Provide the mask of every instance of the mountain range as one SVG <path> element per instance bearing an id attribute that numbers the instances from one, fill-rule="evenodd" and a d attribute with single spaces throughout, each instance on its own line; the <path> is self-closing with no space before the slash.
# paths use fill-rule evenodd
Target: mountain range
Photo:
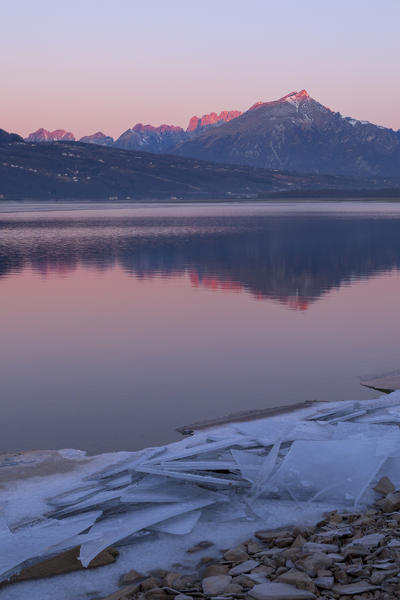
<path id="1" fill-rule="evenodd" d="M 186 130 L 177 126 L 163 124 L 157 127 L 147 124 L 138 123 L 121 134 L 116 140 L 100 131 L 94 134 L 81 137 L 79 141 L 85 143 L 90 143 L 132 150 L 141 150 L 156 153 L 165 153 L 173 151 L 179 145 L 211 128 L 234 119 L 242 114 L 240 111 L 223 111 L 219 114 L 212 112 L 201 117 L 193 116 L 190 120 Z M 24 141 L 33 142 L 77 141 L 73 133 L 61 129 L 50 131 L 41 128 L 27 136 Z"/>
<path id="2" fill-rule="evenodd" d="M 364 121 L 342 116 L 312 98 L 304 89 L 271 102 L 257 102 L 246 111 L 226 111 L 191 117 L 187 129 L 171 125 L 163 125 L 156 127 L 139 123 L 128 129 L 116 140 L 100 132 L 80 138 L 81 142 L 133 150 L 139 150 L 162 154 L 167 153 L 209 161 L 263 168 L 294 171 L 299 173 L 332 174 L 355 176 L 396 176 L 400 174 L 400 132 Z M 40 128 L 25 139 L 30 142 L 60 141 L 71 141 L 75 139 L 72 133 L 61 130 L 50 132 Z"/>
<path id="3" fill-rule="evenodd" d="M 223 164 L 169 154 L 155 154 L 73 141 L 58 141 L 51 143 L 33 143 L 24 141 L 20 136 L 0 130 L 0 200 L 19 200 L 24 199 L 45 200 L 68 199 L 91 200 L 140 200 L 163 199 L 171 200 L 232 199 L 238 198 L 253 199 L 285 196 L 302 197 L 400 196 L 400 177 L 358 177 L 294 173 L 272 169 L 256 168 L 248 166 Z"/>

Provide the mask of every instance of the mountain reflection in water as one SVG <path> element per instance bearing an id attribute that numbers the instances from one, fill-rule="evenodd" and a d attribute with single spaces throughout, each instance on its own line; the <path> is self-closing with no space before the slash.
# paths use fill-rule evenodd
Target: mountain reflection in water
<path id="1" fill-rule="evenodd" d="M 327 292 L 353 280 L 400 268 L 400 214 L 389 218 L 364 215 L 284 215 L 168 217 L 121 218 L 109 215 L 98 218 L 83 217 L 65 218 L 62 214 L 57 218 L 31 219 L 27 217 L 0 219 L 0 278 L 29 268 L 44 275 L 73 272 L 79 265 L 104 271 L 119 266 L 138 279 L 149 278 L 156 276 L 169 277 L 188 274 L 193 286 L 216 290 L 234 292 L 246 290 L 259 300 L 274 299 L 286 304 L 291 308 L 303 310 Z"/>
<path id="2" fill-rule="evenodd" d="M 400 368 L 398 303 L 400 295 L 400 205 L 373 203 L 282 204 L 238 205 L 231 204 L 222 206 L 154 206 L 107 208 L 37 207 L 29 212 L 16 207 L 8 212 L 0 205 L 0 390 L 2 423 L 0 451 L 37 448 L 79 448 L 93 452 L 152 446 L 179 438 L 175 427 L 236 412 L 285 405 L 310 399 L 330 400 L 371 398 L 378 394 L 361 386 L 358 377 Z"/>

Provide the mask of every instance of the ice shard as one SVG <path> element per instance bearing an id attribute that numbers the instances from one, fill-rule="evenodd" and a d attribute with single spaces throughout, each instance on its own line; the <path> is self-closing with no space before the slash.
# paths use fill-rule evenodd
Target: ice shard
<path id="1" fill-rule="evenodd" d="M 97 536 L 97 539 L 83 544 L 80 551 L 80 559 L 83 565 L 87 566 L 94 557 L 107 547 L 120 541 L 134 533 L 151 526 L 171 518 L 212 504 L 215 500 L 207 499 L 199 499 L 181 503 L 170 503 L 138 509 L 123 515 L 113 516 L 108 519 L 95 524 L 90 531 L 91 534 Z"/>
<path id="2" fill-rule="evenodd" d="M 52 555 L 56 546 L 58 552 L 71 548 L 71 539 L 76 535 L 92 526 L 96 519 L 101 516 L 101 510 L 61 520 L 48 519 L 40 523 L 19 529 L 14 532 L 4 528 L 0 532 L 0 581 L 4 581 L 23 568 L 40 560 Z"/>
<path id="3" fill-rule="evenodd" d="M 274 482 L 283 494 L 286 490 L 294 500 L 301 501 L 321 501 L 325 500 L 341 502 L 355 502 L 365 487 L 382 465 L 388 454 L 388 449 L 376 439 L 364 440 L 348 440 L 308 441 L 297 441 L 293 443 L 287 456 L 274 477 Z"/>
<path id="4" fill-rule="evenodd" d="M 175 517 L 168 519 L 157 525 L 151 527 L 152 530 L 177 535 L 183 535 L 187 534 L 191 532 L 198 521 L 201 515 L 201 511 L 193 511 L 186 514 Z"/>

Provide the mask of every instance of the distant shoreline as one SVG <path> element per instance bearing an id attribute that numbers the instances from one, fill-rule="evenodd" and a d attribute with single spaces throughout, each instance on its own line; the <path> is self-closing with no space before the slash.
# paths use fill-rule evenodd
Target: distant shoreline
<path id="1" fill-rule="evenodd" d="M 225 197 L 206 198 L 202 197 L 178 198 L 147 198 L 111 200 L 104 198 L 93 199 L 87 198 L 46 198 L 42 199 L 32 198 L 0 198 L 0 211 L 3 204 L 9 203 L 22 204 L 36 203 L 45 204 L 60 204 L 64 203 L 75 204 L 85 203 L 92 204 L 100 204 L 112 207 L 121 205 L 158 204 L 172 205 L 179 204 L 239 204 L 267 203 L 277 201 L 284 203 L 313 203 L 324 202 L 328 203 L 349 202 L 369 203 L 390 202 L 397 204 L 400 200 L 400 190 L 395 190 L 396 194 L 390 195 L 387 190 L 383 190 L 381 195 L 368 195 L 368 193 L 353 195 L 314 195 L 310 194 L 298 195 L 294 195 L 280 194 L 257 198 Z"/>

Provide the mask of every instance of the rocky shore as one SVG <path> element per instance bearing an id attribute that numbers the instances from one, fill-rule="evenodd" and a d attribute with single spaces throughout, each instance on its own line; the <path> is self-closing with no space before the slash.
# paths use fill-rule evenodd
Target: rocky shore
<path id="1" fill-rule="evenodd" d="M 165 600 L 216 599 L 227 600 L 235 598 L 253 600 L 312 600 L 316 598 L 342 600 L 349 598 L 356 600 L 394 600 L 400 598 L 400 493 L 387 477 L 383 477 L 374 488 L 379 497 L 374 507 L 364 512 L 330 512 L 314 527 L 292 527 L 271 531 L 257 531 L 254 537 L 233 548 L 225 550 L 219 559 L 202 557 L 194 574 L 181 574 L 178 564 L 175 571 L 157 569 L 147 574 L 141 574 L 132 569 L 121 578 L 121 589 L 102 600 Z M 206 540 L 186 551 L 192 553 L 203 551 L 213 545 Z"/>

